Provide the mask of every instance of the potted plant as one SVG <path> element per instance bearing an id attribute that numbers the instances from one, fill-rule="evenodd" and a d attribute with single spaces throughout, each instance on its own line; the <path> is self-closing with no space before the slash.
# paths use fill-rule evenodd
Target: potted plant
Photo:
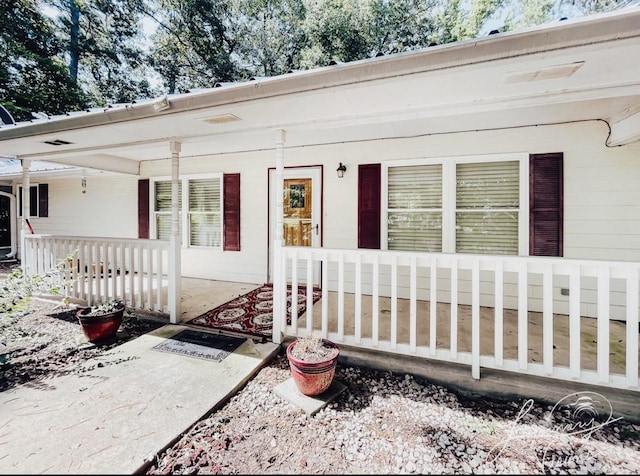
<path id="1" fill-rule="evenodd" d="M 77 317 L 81 325 L 83 333 L 89 341 L 98 341 L 114 337 L 122 322 L 125 309 L 125 303 L 121 300 L 114 299 L 106 302 L 79 309 L 77 313 Z"/>
<path id="2" fill-rule="evenodd" d="M 292 377 L 298 389 L 303 395 L 312 396 L 322 394 L 330 387 L 335 375 L 335 371 L 340 350 L 336 344 L 327 339 L 314 336 L 297 338 L 287 346 L 286 353 L 290 366 Z"/>

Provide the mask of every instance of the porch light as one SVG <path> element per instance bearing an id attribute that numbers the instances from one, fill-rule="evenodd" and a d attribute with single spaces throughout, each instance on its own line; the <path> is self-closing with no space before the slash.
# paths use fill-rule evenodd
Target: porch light
<path id="1" fill-rule="evenodd" d="M 339 166 L 336 171 L 337 171 L 338 178 L 343 178 L 344 174 L 345 173 L 347 169 L 345 165 L 341 163 L 340 161 Z"/>

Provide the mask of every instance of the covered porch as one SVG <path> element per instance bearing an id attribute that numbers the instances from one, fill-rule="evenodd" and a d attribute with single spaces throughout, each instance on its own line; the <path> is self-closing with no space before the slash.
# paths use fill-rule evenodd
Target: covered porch
<path id="1" fill-rule="evenodd" d="M 489 369 L 523 375 L 625 390 L 639 391 L 639 291 L 640 263 L 536 257 L 499 256 L 297 247 L 280 247 L 280 273 L 274 281 L 273 324 L 272 342 L 281 343 L 299 336 L 320 335 L 350 349 L 379 354 L 375 360 L 383 363 L 389 356 L 456 365 L 476 381 Z M 91 301 L 121 298 L 130 306 L 169 316 L 168 297 L 172 288 L 167 262 L 168 243 L 155 240 L 114 240 L 26 235 L 26 270 L 44 271 L 82 249 L 81 254 L 61 269 L 68 279 L 67 295 Z M 261 285 L 182 277 L 176 287 L 181 289 L 178 307 L 182 313 L 171 321 L 185 322 Z M 297 287 L 307 287 L 306 313 L 297 316 Z M 287 322 L 285 308 L 286 285 L 292 287 L 291 320 Z M 311 288 L 321 287 L 321 299 L 313 304 Z"/>
<path id="2" fill-rule="evenodd" d="M 204 277 L 199 284 L 238 281 L 258 284 L 274 282 L 273 342 L 280 344 L 299 336 L 318 334 L 343 346 L 347 359 L 352 351 L 384 367 L 420 374 L 441 364 L 442 379 L 467 380 L 478 390 L 489 377 L 517 376 L 525 389 L 534 379 L 628 392 L 638 396 L 639 223 L 637 217 L 639 63 L 624 60 L 637 52 L 639 11 L 630 11 L 400 54 L 140 102 L 0 130 L 3 151 L 21 160 L 24 173 L 19 186 L 30 190 L 29 162 L 41 160 L 118 175 L 87 194 L 73 195 L 81 181 L 52 180 L 50 193 L 59 201 L 46 206 L 39 235 L 30 235 L 23 219 L 20 252 L 26 272 L 44 271 L 78 250 L 63 273 L 71 280 L 70 295 L 92 302 L 120 297 L 133 307 L 166 314 L 175 323 L 216 306 L 212 292 L 197 298 L 189 295 L 184 276 Z M 503 215 L 517 211 L 509 232 L 515 247 L 508 254 L 459 252 L 456 240 L 456 169 L 471 173 L 495 161 L 510 165 L 512 199 Z M 565 161 L 554 170 L 557 195 L 555 227 L 565 234 L 555 254 L 530 251 L 530 190 L 535 179 L 528 160 L 553 153 Z M 285 246 L 283 193 L 287 170 L 314 170 L 319 179 L 313 189 L 321 199 L 309 224 L 318 242 L 309 247 Z M 390 236 L 386 208 L 441 216 L 431 227 L 442 245 L 424 248 L 362 245 L 358 240 L 372 229 Z M 418 165 L 437 200 L 434 204 L 398 206 L 388 203 L 390 168 L 405 172 Z M 321 301 L 308 303 L 306 313 L 286 321 L 286 287 L 321 287 Z M 205 193 L 221 189 L 215 210 L 188 209 L 189 184 L 207 179 Z M 372 210 L 355 206 L 374 188 L 375 216 L 363 230 L 359 218 Z M 211 246 L 199 235 L 190 243 L 190 225 L 217 231 Z M 22 217 L 31 216 L 28 193 L 21 204 Z M 334 177 L 337 164 L 348 166 L 347 173 Z M 472 204 L 479 211 L 484 195 L 478 194 Z M 124 238 L 103 237 L 116 228 Z M 168 185 L 153 195 L 153 184 Z M 359 173 L 376 167 L 378 175 Z M 235 180 L 224 194 L 227 177 Z"/>

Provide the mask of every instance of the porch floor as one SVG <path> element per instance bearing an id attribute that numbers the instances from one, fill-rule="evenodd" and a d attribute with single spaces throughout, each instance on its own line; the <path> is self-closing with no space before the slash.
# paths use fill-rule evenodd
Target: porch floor
<path id="1" fill-rule="evenodd" d="M 637 391 L 585 384 L 581 382 L 541 377 L 482 367 L 480 381 L 472 378 L 470 366 L 465 365 L 341 345 L 340 364 L 355 365 L 402 373 L 408 373 L 425 378 L 434 383 L 454 389 L 464 395 L 474 398 L 492 397 L 504 400 L 537 399 L 553 404 L 575 392 L 595 392 L 611 405 L 614 414 L 640 423 Z M 182 278 L 182 323 L 262 285 Z M 581 338 L 581 368 L 595 370 L 597 361 L 596 318 L 582 318 L 580 326 Z M 625 373 L 626 326 L 624 322 L 610 321 L 610 371 L 617 373 Z M 556 365 L 568 365 L 568 315 L 554 315 L 554 361 Z M 528 361 L 542 363 L 542 314 L 530 312 L 528 316 Z M 504 358 L 517 358 L 517 311 L 505 309 L 503 330 Z M 494 340 L 494 308 L 480 308 L 481 354 L 493 356 Z M 460 305 L 458 309 L 457 349 L 462 353 L 471 349 L 471 308 Z M 437 309 L 437 347 L 448 349 L 451 329 L 449 320 L 451 309 L 448 304 L 438 304 Z M 389 298 L 379 298 L 380 339 L 388 339 L 390 335 L 391 303 Z M 409 301 L 398 299 L 398 319 L 397 342 L 408 342 L 408 320 L 401 316 L 408 315 Z M 419 302 L 417 306 L 417 318 L 419 334 L 429 336 L 429 302 Z M 322 310 L 322 298 L 313 305 L 312 312 L 303 314 L 298 321 L 298 327 L 305 327 L 307 316 L 311 315 L 313 330 L 320 329 Z M 354 325 L 354 295 L 345 294 L 344 330 L 347 334 Z M 337 293 L 328 293 L 329 332 L 337 332 Z M 371 323 L 371 298 L 363 295 L 362 308 L 362 322 Z M 363 337 L 370 332 L 370 324 L 363 327 Z M 285 337 L 285 344 L 293 337 Z"/>
<path id="2" fill-rule="evenodd" d="M 189 278 L 182 278 L 182 319 L 183 323 L 211 309 L 227 302 L 261 285 Z M 585 370 L 596 370 L 597 356 L 597 319 L 583 317 L 580 324 L 581 368 Z M 610 321 L 609 364 L 612 373 L 625 373 L 626 326 L 624 322 Z M 569 366 L 569 319 L 567 315 L 554 314 L 553 323 L 554 344 L 553 359 L 556 365 Z M 527 329 L 528 339 L 528 362 L 542 363 L 543 334 L 542 313 L 529 312 Z M 516 310 L 505 309 L 503 315 L 503 358 L 508 359 L 518 359 L 518 314 Z M 482 355 L 494 355 L 494 308 L 480 307 L 481 331 L 480 350 Z M 457 351 L 471 352 L 471 306 L 458 305 L 457 332 Z M 451 306 L 440 302 L 437 306 L 437 349 L 450 349 L 451 326 L 450 322 Z M 429 301 L 417 301 L 417 325 L 418 345 L 428 345 L 430 318 Z M 396 338 L 398 343 L 409 343 L 409 300 L 398 298 L 397 305 L 398 324 Z M 379 302 L 379 340 L 389 340 L 391 335 L 391 299 L 380 297 Z M 344 328 L 346 334 L 353 332 L 355 320 L 353 311 L 355 298 L 353 294 L 344 294 Z M 371 337 L 371 316 L 372 312 L 371 297 L 362 295 L 362 337 Z M 311 313 L 307 312 L 298 318 L 298 327 L 305 327 L 310 313 L 314 330 L 321 329 L 322 299 L 315 303 Z M 338 332 L 337 292 L 328 292 L 329 332 Z"/>

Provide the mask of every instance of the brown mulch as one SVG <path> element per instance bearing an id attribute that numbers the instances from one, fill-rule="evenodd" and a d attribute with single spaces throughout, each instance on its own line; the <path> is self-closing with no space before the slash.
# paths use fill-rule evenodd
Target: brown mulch
<path id="1" fill-rule="evenodd" d="M 161 321 L 126 313 L 116 337 L 99 343 L 88 342 L 82 331 L 76 315 L 77 309 L 63 307 L 60 303 L 32 300 L 26 310 L 12 313 L 0 313 L 0 391 L 4 391 L 18 385 L 28 383 L 35 384 L 46 379 L 73 372 L 76 366 L 95 356 L 166 324 Z"/>

